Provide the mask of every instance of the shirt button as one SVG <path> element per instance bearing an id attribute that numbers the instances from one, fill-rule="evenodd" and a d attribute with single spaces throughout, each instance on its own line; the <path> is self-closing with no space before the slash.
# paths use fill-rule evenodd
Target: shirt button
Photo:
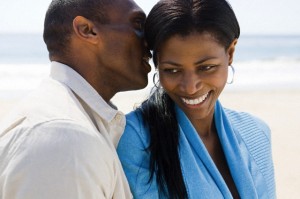
<path id="1" fill-rule="evenodd" d="M 122 116 L 120 115 L 116 115 L 115 119 L 116 119 L 117 122 L 120 122 L 122 120 Z"/>

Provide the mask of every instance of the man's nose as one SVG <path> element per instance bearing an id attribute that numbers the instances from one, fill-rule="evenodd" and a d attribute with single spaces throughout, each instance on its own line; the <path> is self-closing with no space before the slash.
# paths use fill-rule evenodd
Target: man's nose
<path id="1" fill-rule="evenodd" d="M 150 59 L 152 58 L 152 54 L 151 53 L 147 42 L 146 41 L 145 39 L 144 41 L 145 51 L 147 55 Z"/>

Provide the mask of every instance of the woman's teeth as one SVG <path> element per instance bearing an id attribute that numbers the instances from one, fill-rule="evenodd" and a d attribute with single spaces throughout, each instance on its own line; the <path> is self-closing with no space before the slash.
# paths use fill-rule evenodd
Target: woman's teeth
<path id="1" fill-rule="evenodd" d="M 194 99 L 190 99 L 182 98 L 183 102 L 189 105 L 197 105 L 203 102 L 207 97 L 209 93 L 206 93 L 206 94 L 198 98 Z"/>

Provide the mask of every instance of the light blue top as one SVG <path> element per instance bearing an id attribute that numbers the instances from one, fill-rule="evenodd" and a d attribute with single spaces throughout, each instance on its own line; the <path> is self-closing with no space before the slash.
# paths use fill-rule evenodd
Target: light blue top
<path id="1" fill-rule="evenodd" d="M 214 114 L 217 131 L 235 184 L 242 199 L 255 199 L 276 198 L 273 165 L 271 150 L 270 135 L 270 131 L 267 125 L 262 121 L 248 114 L 225 109 L 217 102 L 215 108 L 215 114 Z M 192 199 L 197 199 L 208 198 L 206 199 L 233 198 L 225 182 L 205 147 L 191 123 L 182 110 L 176 105 L 176 114 L 179 122 L 180 136 L 179 140 L 180 144 L 179 148 L 181 167 L 185 184 L 187 189 L 188 197 Z M 119 143 L 117 150 L 126 175 L 130 185 L 134 198 L 149 199 L 159 198 L 155 175 L 152 182 L 148 183 L 150 174 L 149 165 L 150 156 L 147 150 L 150 142 L 149 131 L 147 127 L 143 123 L 140 111 L 134 111 L 127 115 L 127 122 L 125 131 Z"/>

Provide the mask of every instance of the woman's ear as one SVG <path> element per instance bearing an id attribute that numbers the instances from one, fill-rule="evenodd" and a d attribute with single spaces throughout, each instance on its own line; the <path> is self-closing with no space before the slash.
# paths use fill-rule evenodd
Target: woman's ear
<path id="1" fill-rule="evenodd" d="M 98 34 L 95 24 L 91 21 L 82 16 L 78 16 L 74 18 L 73 23 L 73 29 L 77 37 L 88 42 L 95 44 L 98 42 Z"/>
<path id="2" fill-rule="evenodd" d="M 234 51 L 235 53 L 235 47 L 237 43 L 238 39 L 237 38 L 233 40 L 233 41 L 230 45 L 227 51 L 229 56 L 229 65 L 231 65 L 233 61 Z"/>

